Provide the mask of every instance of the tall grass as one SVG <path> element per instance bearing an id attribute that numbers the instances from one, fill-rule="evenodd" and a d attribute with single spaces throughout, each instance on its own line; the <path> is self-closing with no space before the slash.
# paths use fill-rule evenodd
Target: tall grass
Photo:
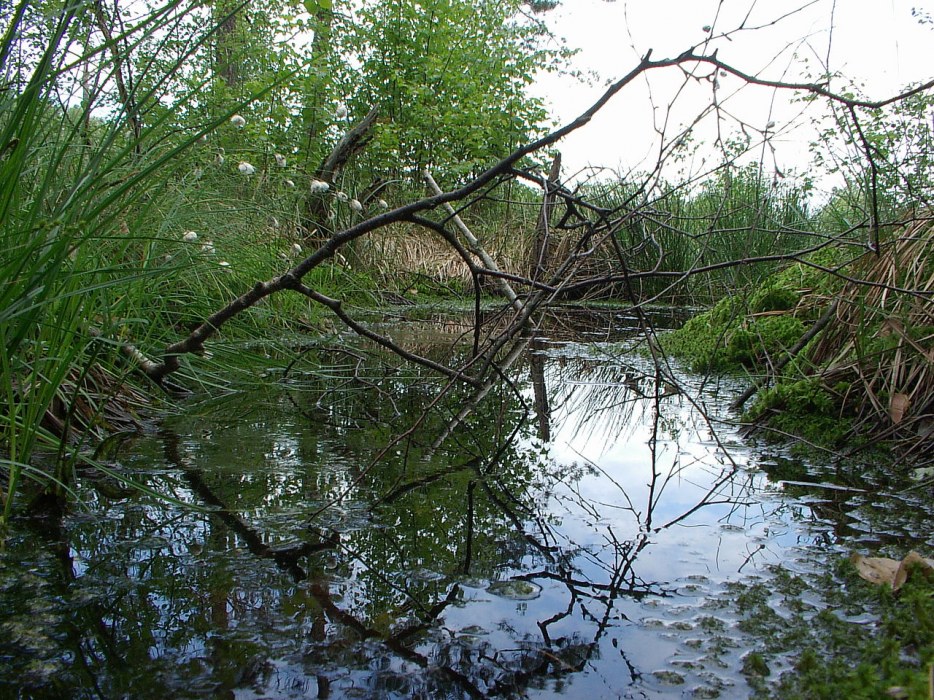
<path id="1" fill-rule="evenodd" d="M 774 269 L 774 264 L 742 264 L 754 258 L 793 253 L 814 245 L 818 222 L 808 205 L 805 192 L 796 185 L 769 181 L 752 169 L 727 171 L 689 192 L 683 185 L 660 183 L 648 192 L 637 192 L 634 185 L 619 183 L 604 189 L 595 200 L 610 210 L 623 206 L 636 212 L 629 223 L 618 231 L 617 238 L 626 256 L 627 266 L 633 271 L 685 272 L 705 266 L 737 262 L 702 276 L 688 277 L 674 284 L 671 277 L 641 279 L 634 290 L 640 299 L 657 297 L 663 301 L 697 304 L 706 304 L 719 298 L 725 293 L 752 286 Z"/>
<path id="2" fill-rule="evenodd" d="M 93 47 L 74 41 L 81 23 L 89 20 L 89 4 L 68 2 L 53 10 L 24 0 L 2 17 L 7 23 L 0 45 L 0 167 L 0 276 L 5 282 L 0 288 L 0 396 L 0 479 L 3 505 L 0 522 L 8 521 L 25 477 L 64 486 L 68 478 L 68 466 L 87 433 L 96 429 L 101 407 L 87 406 L 120 389 L 120 371 L 109 371 L 114 387 L 101 387 L 96 365 L 115 366 L 120 338 L 144 343 L 155 327 L 141 319 L 165 301 L 154 291 L 183 266 L 153 265 L 155 250 L 164 245 L 164 203 L 198 134 L 193 132 L 167 140 L 165 121 L 173 110 L 136 132 L 130 104 L 110 101 L 106 92 L 121 67 L 108 45 Z M 173 2 L 139 21 L 132 41 L 149 40 L 158 43 Z M 153 101 L 154 95 L 130 94 L 135 105 Z M 95 70 L 97 87 L 88 84 L 88 71 Z M 96 376 L 94 393 L 88 389 L 88 377 Z M 206 284 L 224 279 L 219 270 Z"/>

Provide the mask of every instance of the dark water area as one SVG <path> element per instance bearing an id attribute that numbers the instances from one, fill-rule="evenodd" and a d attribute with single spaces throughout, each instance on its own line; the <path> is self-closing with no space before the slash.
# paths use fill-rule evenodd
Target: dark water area
<path id="1" fill-rule="evenodd" d="M 464 387 L 437 394 L 448 382 L 386 357 L 347 337 L 318 341 L 267 375 L 266 383 L 219 398 L 193 400 L 156 430 L 123 446 L 111 468 L 151 489 L 147 494 L 100 475 L 79 474 L 76 489 L 81 502 L 60 517 L 23 518 L 15 524 L 0 555 L 0 697 L 99 698 L 590 698 L 748 697 L 744 657 L 765 643 L 744 622 L 736 590 L 755 584 L 768 591 L 780 576 L 820 577 L 852 551 L 900 556 L 912 547 L 930 551 L 930 505 L 909 493 L 876 494 L 835 485 L 831 465 L 808 465 L 740 439 L 725 407 L 741 385 L 704 379 L 673 367 L 671 378 L 659 373 L 646 352 L 626 347 L 639 330 L 638 318 L 616 312 L 564 314 L 547 323 L 527 351 L 477 405 Z M 410 350 L 442 360 L 467 351 L 471 329 L 456 317 L 374 319 L 373 325 Z M 790 600 L 776 589 L 768 603 L 779 615 L 816 614 L 830 605 L 815 587 Z M 776 677 L 793 659 L 777 658 L 772 668 Z M 678 322 L 659 314 L 660 327 Z"/>

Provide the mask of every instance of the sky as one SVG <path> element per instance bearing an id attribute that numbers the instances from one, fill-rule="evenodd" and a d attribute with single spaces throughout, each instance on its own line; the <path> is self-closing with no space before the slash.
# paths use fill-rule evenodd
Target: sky
<path id="1" fill-rule="evenodd" d="M 541 74 L 531 93 L 544 98 L 558 124 L 569 122 L 593 103 L 609 83 L 632 70 L 650 48 L 654 59 L 673 57 L 691 48 L 708 54 L 717 49 L 719 59 L 748 74 L 777 80 L 811 82 L 826 69 L 844 74 L 830 84 L 835 91 L 850 90 L 854 84 L 870 99 L 883 99 L 898 93 L 906 84 L 934 79 L 934 26 L 920 24 L 912 14 L 913 7 L 934 16 L 934 0 L 633 0 L 565 0 L 545 18 L 555 34 L 565 37 L 569 47 L 579 49 L 572 62 L 576 69 L 597 74 L 588 85 L 565 75 Z M 657 70 L 627 86 L 587 126 L 560 142 L 566 178 L 592 165 L 611 169 L 616 174 L 649 169 L 658 160 L 661 131 L 669 140 L 711 103 L 714 92 L 713 82 L 687 79 L 677 67 Z M 738 134 L 741 121 L 753 138 L 754 147 L 749 157 L 761 160 L 770 172 L 777 168 L 784 173 L 808 169 L 808 145 L 815 133 L 811 121 L 821 107 L 792 101 L 793 93 L 761 87 L 745 86 L 734 76 L 717 77 L 716 96 L 722 108 L 721 134 Z M 716 137 L 717 121 L 712 114 L 697 124 L 698 154 L 690 161 L 670 166 L 695 172 L 711 167 L 719 155 L 711 146 Z M 763 146 L 762 134 L 769 123 L 769 145 Z"/>

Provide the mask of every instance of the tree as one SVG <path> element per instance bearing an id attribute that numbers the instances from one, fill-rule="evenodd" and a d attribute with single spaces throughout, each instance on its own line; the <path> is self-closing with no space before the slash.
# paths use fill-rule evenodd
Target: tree
<path id="1" fill-rule="evenodd" d="M 537 70 L 549 68 L 567 54 L 541 45 L 547 33 L 542 23 L 521 14 L 519 1 L 431 0 L 419 3 L 391 0 L 366 4 L 359 13 L 355 41 L 361 57 L 358 83 L 353 86 L 352 105 L 361 112 L 377 104 L 385 121 L 370 154 L 379 168 L 412 175 L 426 166 L 444 175 L 469 177 L 538 135 L 547 115 L 542 104 L 524 93 Z"/>

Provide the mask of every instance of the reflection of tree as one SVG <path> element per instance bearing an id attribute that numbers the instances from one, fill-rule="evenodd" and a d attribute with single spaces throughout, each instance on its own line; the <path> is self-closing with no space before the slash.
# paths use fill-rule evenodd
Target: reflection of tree
<path id="1" fill-rule="evenodd" d="M 331 622 L 345 631 L 336 633 L 344 647 L 340 663 L 363 669 L 370 664 L 374 652 L 362 642 L 377 640 L 399 660 L 441 671 L 415 675 L 387 670 L 367 676 L 369 692 L 452 693 L 474 697 L 515 694 L 544 680 L 576 673 L 600 650 L 600 640 L 620 619 L 614 608 L 619 600 L 666 594 L 662 584 L 642 580 L 637 573 L 637 556 L 649 545 L 648 530 L 670 527 L 703 506 L 730 502 L 721 490 L 735 473 L 731 464 L 687 513 L 653 526 L 653 513 L 668 482 L 678 474 L 677 468 L 665 471 L 653 461 L 651 475 L 655 486 L 644 509 L 630 508 L 636 535 L 626 540 L 607 526 L 601 547 L 568 541 L 542 510 L 529 480 L 521 476 L 535 471 L 528 454 L 519 449 L 512 433 L 483 431 L 477 428 L 505 416 L 521 419 L 521 392 L 491 391 L 484 402 L 472 404 L 469 415 L 460 415 L 461 430 L 449 433 L 460 461 L 444 464 L 454 453 L 431 451 L 428 465 L 410 457 L 404 479 L 389 479 L 381 463 L 368 467 L 368 492 L 375 495 L 371 509 L 375 515 L 394 518 L 395 528 L 345 534 L 337 545 L 345 566 L 352 561 L 357 568 L 356 580 L 367 590 L 351 601 L 344 590 L 339 601 L 323 580 L 313 584 L 314 595 Z M 461 598 L 460 578 L 491 580 L 504 575 L 508 580 L 562 587 L 567 604 L 537 622 L 538 637 L 513 629 L 513 643 L 504 647 L 445 626 L 445 612 Z M 656 417 L 655 436 L 672 395 L 664 384 L 631 368 L 608 370 L 601 362 L 547 361 L 541 366 L 541 390 L 551 384 L 568 387 L 562 372 L 575 378 L 576 383 L 557 398 L 565 407 L 589 401 L 594 420 L 603 420 L 597 403 L 618 413 L 621 406 L 631 406 L 633 411 L 608 427 L 614 431 L 626 430 L 618 421 L 639 420 L 648 412 Z M 308 658 L 327 665 L 333 651 L 333 638 Z M 408 574 L 427 569 L 434 576 L 423 581 Z M 632 678 L 640 672 L 619 650 Z M 561 627 L 571 618 L 578 629 L 569 632 Z M 582 499 L 576 506 L 592 510 L 594 505 Z M 506 440 L 499 444 L 489 441 L 491 435 Z"/>

